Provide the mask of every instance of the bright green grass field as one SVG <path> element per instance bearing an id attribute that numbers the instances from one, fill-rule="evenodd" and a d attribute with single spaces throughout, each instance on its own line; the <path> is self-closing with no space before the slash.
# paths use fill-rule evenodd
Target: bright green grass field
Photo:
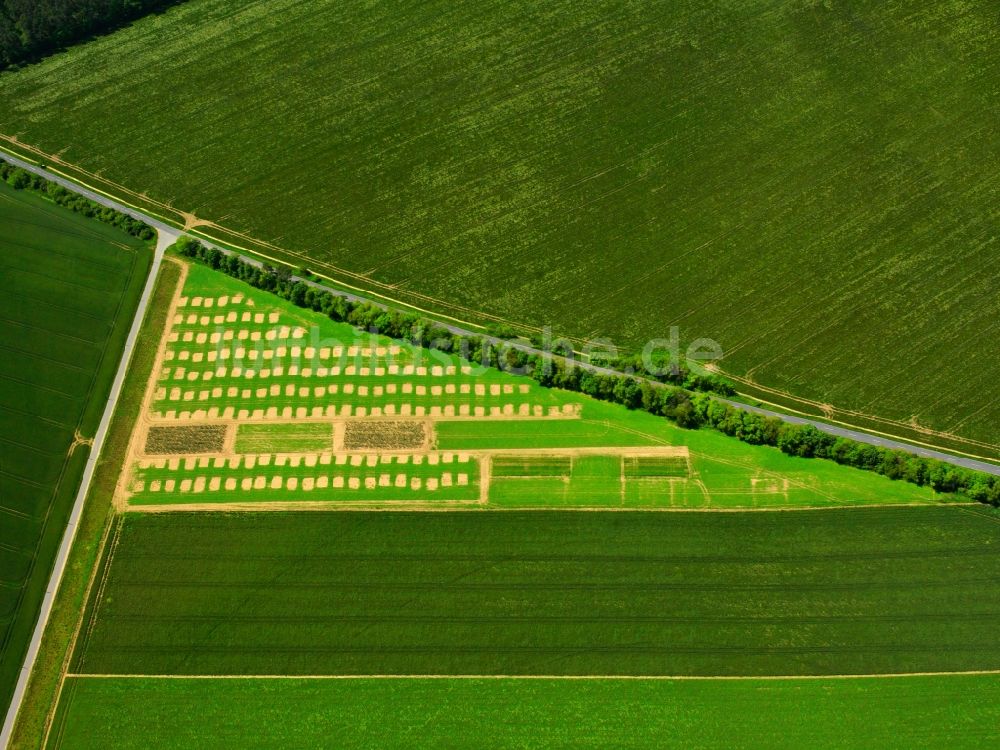
<path id="1" fill-rule="evenodd" d="M 93 438 L 151 259 L 147 246 L 127 235 L 0 183 L 0 362 L 0 706 L 5 708 L 31 634 L 55 553 L 89 452 L 82 444 L 69 454 L 75 431 Z"/>
<path id="2" fill-rule="evenodd" d="M 1000 637 L 993 626 L 1000 613 L 1000 527 L 996 510 L 945 506 L 753 513 L 539 512 L 202 513 L 124 514 L 116 546 L 107 553 L 70 668 L 70 673 L 137 675 L 828 675 L 1000 669 Z"/>
<path id="3" fill-rule="evenodd" d="M 68 679 L 48 748 L 141 749 L 184 747 L 234 748 L 239 747 L 437 748 L 446 747 L 509 748 L 789 748 L 984 748 L 1000 743 L 1000 678 L 991 675 L 877 679 L 684 682 L 680 681 L 436 680 L 233 680 Z"/>
<path id="4" fill-rule="evenodd" d="M 626 478 L 624 498 L 619 484 L 620 466 L 607 464 L 602 471 L 606 492 L 600 493 L 576 480 L 583 476 L 574 471 L 574 481 L 568 483 L 557 479 L 494 479 L 489 502 L 501 505 L 548 505 L 677 507 L 702 508 L 782 507 L 896 503 L 935 503 L 950 499 L 932 491 L 826 462 L 791 457 L 774 448 L 750 446 L 711 430 L 682 430 L 664 419 L 567 392 L 559 392 L 566 402 L 582 404 L 582 419 L 538 423 L 522 421 L 487 422 L 466 421 L 442 422 L 436 426 L 439 450 L 489 448 L 535 448 L 678 445 L 690 448 L 692 473 L 685 479 L 650 479 Z"/>
<path id="5" fill-rule="evenodd" d="M 994 289 L 1000 197 L 998 17 L 990 0 L 867 0 L 845 3 L 793 0 L 518 3 L 493 0 L 462 5 L 442 0 L 410 6 L 361 2 L 191 0 L 174 9 L 0 78 L 0 130 L 165 202 L 303 254 L 312 268 L 335 265 L 393 287 L 385 293 L 467 318 L 479 311 L 580 336 L 601 334 L 634 346 L 679 324 L 683 341 L 710 336 L 726 349 L 725 368 L 812 399 L 904 421 L 915 415 L 922 424 L 998 444 L 1000 403 L 988 397 L 1000 371 L 993 347 L 1000 313 Z"/>
<path id="6" fill-rule="evenodd" d="M 816 506 L 848 504 L 933 503 L 951 499 L 919 487 L 829 462 L 790 457 L 773 448 L 751 446 L 710 430 L 682 430 L 665 419 L 570 392 L 542 388 L 529 378 L 512 376 L 490 368 L 471 368 L 467 361 L 365 333 L 310 312 L 200 265 L 191 265 L 183 292 L 188 300 L 172 330 L 178 340 L 168 344 L 169 359 L 153 409 L 159 412 L 232 409 L 234 415 L 272 408 L 292 413 L 365 408 L 367 415 L 392 403 L 398 412 L 405 405 L 422 414 L 445 411 L 521 409 L 579 413 L 579 418 L 434 420 L 438 451 L 472 451 L 485 449 L 687 446 L 691 453 L 690 466 L 676 479 L 634 477 L 630 471 L 624 484 L 618 457 L 587 457 L 544 477 L 506 479 L 502 461 L 491 485 L 488 504 L 499 507 L 544 506 L 699 508 Z M 446 466 L 410 463 L 406 468 L 366 465 L 343 473 L 346 480 L 357 476 L 363 484 L 354 492 L 348 486 L 304 492 L 304 479 L 337 474 L 337 468 L 305 464 L 248 468 L 245 464 L 216 471 L 215 460 L 205 458 L 192 467 L 141 468 L 135 476 L 146 484 L 130 500 L 136 504 L 236 502 L 279 500 L 415 501 L 424 502 L 477 500 L 478 466 L 468 466 L 468 485 L 425 491 L 408 489 L 410 477 L 440 478 Z M 241 424 L 236 449 L 259 454 L 280 453 L 299 426 Z M 261 349 L 275 351 L 273 359 L 250 362 L 245 351 L 241 375 L 233 375 L 240 331 L 248 334 L 242 345 L 247 352 L 256 345 L 248 336 L 259 333 Z M 218 477 L 220 490 L 173 494 L 163 490 L 166 481 L 208 481 Z M 275 475 L 296 479 L 296 489 L 242 491 L 242 480 L 264 477 L 267 488 Z M 292 341 L 266 341 L 267 333 L 301 327 L 299 360 L 292 356 Z M 330 358 L 314 362 L 305 357 L 306 346 L 331 349 Z M 388 374 L 392 365 L 426 368 L 426 374 Z M 391 485 L 365 489 L 364 480 L 374 476 L 379 483 L 387 471 Z M 286 370 L 282 377 L 261 377 L 264 367 L 273 371 L 280 363 Z M 341 365 L 341 373 L 320 375 L 319 365 Z M 210 362 L 207 355 L 229 348 L 231 357 Z M 169 400 L 174 390 L 193 394 L 192 400 Z M 346 366 L 368 367 L 368 375 L 347 374 Z M 433 368 L 453 368 L 454 375 L 433 375 Z M 263 322 L 241 322 L 246 312 Z M 237 479 L 238 484 L 227 491 L 224 480 Z M 300 369 L 296 375 L 287 374 L 296 360 Z M 395 484 L 407 472 L 405 490 Z M 285 357 L 278 358 L 277 346 L 286 346 Z M 331 355 L 335 346 L 343 350 L 340 359 Z M 219 376 L 217 366 L 227 365 L 226 375 Z M 160 481 L 161 491 L 151 491 L 153 481 Z M 203 307 L 207 298 L 215 300 L 211 308 Z M 276 383 L 281 395 L 270 395 Z M 302 431 L 318 429 L 302 423 Z M 232 341 L 220 338 L 232 331 Z"/>
<path id="7" fill-rule="evenodd" d="M 304 452 L 330 450 L 333 444 L 333 430 L 330 424 L 299 423 L 270 425 L 252 424 L 239 424 L 235 445 L 235 451 L 240 453 L 293 452 Z"/>

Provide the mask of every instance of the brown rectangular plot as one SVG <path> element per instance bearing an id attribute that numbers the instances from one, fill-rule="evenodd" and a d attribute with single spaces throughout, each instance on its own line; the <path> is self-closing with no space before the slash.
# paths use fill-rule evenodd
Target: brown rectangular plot
<path id="1" fill-rule="evenodd" d="M 419 448 L 424 444 L 426 437 L 425 423 L 417 421 L 352 421 L 345 423 L 344 448 L 348 450 L 402 450 Z"/>
<path id="2" fill-rule="evenodd" d="M 227 428 L 226 425 L 187 425 L 183 426 L 151 426 L 147 434 L 144 449 L 145 454 L 181 454 L 214 453 L 223 451 Z"/>

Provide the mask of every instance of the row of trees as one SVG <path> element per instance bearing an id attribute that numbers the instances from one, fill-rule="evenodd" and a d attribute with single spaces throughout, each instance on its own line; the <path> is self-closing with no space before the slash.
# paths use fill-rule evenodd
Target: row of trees
<path id="1" fill-rule="evenodd" d="M 562 388 L 662 416 L 685 428 L 710 427 L 749 444 L 772 446 L 792 456 L 826 459 L 946 493 L 961 493 L 976 501 L 1000 506 L 1000 478 L 897 450 L 886 449 L 827 434 L 810 425 L 794 424 L 734 407 L 705 392 L 694 393 L 679 385 L 653 382 L 630 375 L 617 375 L 595 372 L 568 361 L 528 353 L 509 346 L 496 346 L 483 337 L 457 335 L 417 316 L 384 309 L 370 303 L 355 301 L 294 279 L 289 270 L 254 265 L 188 238 L 182 238 L 177 247 L 181 254 L 308 309 L 365 330 L 445 352 L 456 353 L 474 363 L 532 377 L 542 386 Z"/>
<path id="2" fill-rule="evenodd" d="M 0 0 L 0 70 L 34 60 L 89 36 L 106 33 L 148 13 L 175 4 L 182 0 Z"/>
<path id="3" fill-rule="evenodd" d="M 39 176 L 0 160 L 0 179 L 17 190 L 28 190 L 46 196 L 57 204 L 75 212 L 113 226 L 133 236 L 143 240 L 151 240 L 155 238 L 155 231 L 145 223 L 113 209 L 101 205 Z"/>

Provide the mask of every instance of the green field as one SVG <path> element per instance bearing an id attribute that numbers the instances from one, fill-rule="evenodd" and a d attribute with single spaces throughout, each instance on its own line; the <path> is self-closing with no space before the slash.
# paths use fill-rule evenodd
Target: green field
<path id="1" fill-rule="evenodd" d="M 102 748 L 245 747 L 266 748 L 311 747 L 368 748 L 372 747 L 583 748 L 807 748 L 984 748 L 1000 743 L 1000 678 L 992 675 L 893 679 L 739 681 L 735 682 L 500 680 L 217 680 L 71 679 L 48 748 Z"/>
<path id="2" fill-rule="evenodd" d="M 820 506 L 851 504 L 930 503 L 953 500 L 923 488 L 827 462 L 793 458 L 773 448 L 751 446 L 710 430 L 682 430 L 664 419 L 569 392 L 542 388 L 533 380 L 475 366 L 457 357 L 357 331 L 199 265 L 192 265 L 166 335 L 166 345 L 149 409 L 159 429 L 212 424 L 235 432 L 234 454 L 211 456 L 149 455 L 136 463 L 129 501 L 133 506 L 272 502 L 433 503 L 481 501 L 498 507 L 539 506 L 696 508 Z M 330 436 L 334 421 L 364 432 L 395 421 L 430 424 L 430 449 L 386 445 L 382 451 L 351 452 Z M 490 491 L 481 494 L 481 463 L 493 451 Z M 688 448 L 689 456 L 629 456 L 673 447 Z M 607 455 L 573 456 L 582 449 Z"/>
<path id="3" fill-rule="evenodd" d="M 75 443 L 75 437 L 92 438 L 98 424 L 151 259 L 149 247 L 125 234 L 0 183 L 0 385 L 0 652 L 0 704 L 5 710 L 38 613 L 52 564 L 89 453 L 88 445 Z"/>
<path id="4" fill-rule="evenodd" d="M 725 369 L 810 399 L 891 419 L 947 430 L 997 446 L 1000 402 L 989 397 L 1000 370 L 992 348 L 1000 314 L 990 269 L 996 266 L 1000 172 L 998 110 L 993 84 L 1000 76 L 1000 21 L 988 1 L 814 3 L 796 0 L 552 3 L 427 3 L 408 8 L 358 2 L 191 0 L 168 12 L 0 78 L 0 131 L 156 199 L 302 255 L 292 260 L 422 306 L 484 321 L 479 312 L 579 336 L 604 335 L 632 346 L 679 324 L 683 341 L 710 336 L 726 349 Z"/>
<path id="5" fill-rule="evenodd" d="M 1000 612 L 1000 560 L 994 552 L 1000 533 L 996 512 L 950 506 L 753 513 L 548 512 L 168 514 L 126 514 L 86 617 L 70 672 L 135 675 L 463 675 L 821 675 L 1000 669 L 1000 641 L 992 626 Z"/>
<path id="6" fill-rule="evenodd" d="M 333 443 L 333 432 L 329 424 L 293 423 L 291 424 L 243 424 L 239 426 L 235 446 L 236 451 L 242 453 L 283 452 L 298 452 L 319 451 L 330 448 Z"/>

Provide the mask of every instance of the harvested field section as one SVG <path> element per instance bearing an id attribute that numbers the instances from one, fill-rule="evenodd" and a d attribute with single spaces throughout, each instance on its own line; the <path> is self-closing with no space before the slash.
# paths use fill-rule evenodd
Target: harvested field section
<path id="1" fill-rule="evenodd" d="M 345 450 L 381 450 L 385 451 L 410 450 L 422 447 L 428 439 L 426 423 L 415 421 L 392 421 L 368 420 L 366 421 L 350 421 L 345 424 L 344 445 Z"/>
<path id="2" fill-rule="evenodd" d="M 285 424 L 242 424 L 238 426 L 235 447 L 236 453 L 312 453 L 333 450 L 333 425 L 329 423 L 318 423 L 302 422 Z"/>
<path id="3" fill-rule="evenodd" d="M 71 671 L 120 674 L 395 674 L 735 675 L 840 674 L 1000 669 L 1000 637 L 990 625 L 1000 616 L 1000 525 L 995 511 L 929 507 L 770 513 L 623 513 L 619 512 L 156 514 L 127 514 L 103 589 L 94 595 Z"/>
<path id="4" fill-rule="evenodd" d="M 359 331 L 297 307 L 198 265 L 190 267 L 183 297 L 170 323 L 163 360 L 159 366 L 151 409 L 153 420 L 164 421 L 223 418 L 244 421 L 287 421 L 306 418 L 414 417 L 522 419 L 575 418 L 579 413 L 530 379 L 512 377 L 491 369 L 474 367 L 468 361 Z"/>
<path id="5" fill-rule="evenodd" d="M 166 426 L 153 425 L 149 427 L 143 451 L 149 455 L 217 453 L 223 451 L 227 430 L 227 425 L 200 425 Z"/>

